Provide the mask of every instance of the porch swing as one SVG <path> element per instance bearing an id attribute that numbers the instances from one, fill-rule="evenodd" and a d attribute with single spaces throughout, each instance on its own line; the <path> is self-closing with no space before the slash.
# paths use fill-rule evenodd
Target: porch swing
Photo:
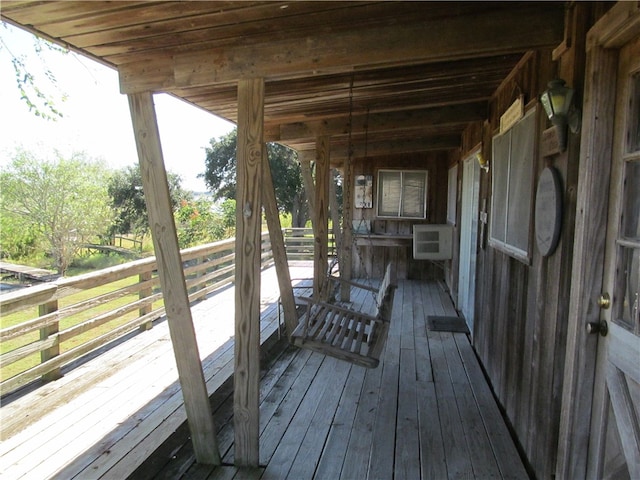
<path id="1" fill-rule="evenodd" d="M 297 299 L 307 304 L 306 310 L 290 337 L 291 343 L 297 347 L 311 350 L 368 368 L 377 368 L 388 335 L 396 286 L 395 272 L 390 263 L 386 266 L 384 276 L 378 288 L 340 279 L 339 277 L 330 276 L 331 281 L 345 283 L 370 292 L 375 306 L 372 314 L 354 310 L 332 302 L 303 297 Z M 349 125 L 348 155 L 351 160 L 352 152 L 351 135 L 352 125 L 353 77 L 350 84 Z M 358 254 L 361 261 L 363 256 Z"/>
<path id="2" fill-rule="evenodd" d="M 296 346 L 314 351 L 369 368 L 377 367 L 389 330 L 396 284 L 392 276 L 392 265 L 388 264 L 382 281 L 378 289 L 363 285 L 356 286 L 376 293 L 375 298 L 375 310 L 373 314 L 368 314 L 331 303 L 304 297 L 299 297 L 309 305 L 291 336 L 291 342 Z"/>

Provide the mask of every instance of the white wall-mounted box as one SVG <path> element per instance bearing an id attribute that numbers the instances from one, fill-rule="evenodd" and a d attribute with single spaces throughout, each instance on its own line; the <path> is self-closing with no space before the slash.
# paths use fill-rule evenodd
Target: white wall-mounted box
<path id="1" fill-rule="evenodd" d="M 452 258 L 452 246 L 453 228 L 451 225 L 431 224 L 413 225 L 413 255 L 414 259 L 440 260 L 447 260 Z"/>

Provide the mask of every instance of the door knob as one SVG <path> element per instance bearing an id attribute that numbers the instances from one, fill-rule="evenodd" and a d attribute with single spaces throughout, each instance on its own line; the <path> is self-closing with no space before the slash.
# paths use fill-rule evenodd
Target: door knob
<path id="1" fill-rule="evenodd" d="M 586 329 L 588 334 L 599 334 L 603 337 L 607 335 L 608 331 L 608 326 L 606 321 L 603 320 L 599 322 L 587 322 Z"/>
<path id="2" fill-rule="evenodd" d="M 602 309 L 607 309 L 610 307 L 611 303 L 610 297 L 608 293 L 604 293 L 599 297 L 597 302 L 599 307 Z"/>

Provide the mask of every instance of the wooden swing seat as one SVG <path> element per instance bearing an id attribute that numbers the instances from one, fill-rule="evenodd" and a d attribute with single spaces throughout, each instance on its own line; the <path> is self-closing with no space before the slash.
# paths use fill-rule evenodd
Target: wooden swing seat
<path id="1" fill-rule="evenodd" d="M 389 264 L 379 288 L 350 283 L 367 290 L 377 292 L 376 301 L 376 311 L 371 315 L 363 313 L 338 305 L 303 297 L 298 298 L 308 303 L 308 308 L 291 336 L 291 342 L 298 347 L 308 349 L 368 368 L 377 367 L 389 330 L 396 282 L 392 275 L 391 265 Z"/>

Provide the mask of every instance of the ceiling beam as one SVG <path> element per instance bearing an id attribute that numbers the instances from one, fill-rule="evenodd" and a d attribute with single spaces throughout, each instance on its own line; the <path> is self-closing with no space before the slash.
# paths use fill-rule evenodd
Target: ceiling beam
<path id="1" fill-rule="evenodd" d="M 485 119 L 487 106 L 485 102 L 477 102 L 472 104 L 453 105 L 436 108 L 379 113 L 367 115 L 353 115 L 351 121 L 351 133 L 367 133 L 371 135 L 382 132 L 389 132 L 416 129 L 423 129 L 433 126 L 453 125 Z M 348 116 L 323 120 L 317 120 L 270 126 L 265 129 L 271 136 L 268 141 L 297 142 L 312 142 L 318 135 L 345 136 L 349 134 L 350 129 Z"/>
<path id="2" fill-rule="evenodd" d="M 451 150 L 460 148 L 460 138 L 457 134 L 437 137 L 427 138 L 371 142 L 367 144 L 352 145 L 352 158 L 364 158 L 435 151 Z M 330 149 L 332 163 L 341 162 L 345 160 L 349 156 L 347 144 L 340 142 L 337 143 L 332 141 Z M 297 150 L 299 155 L 303 157 L 312 158 L 315 153 L 315 146 L 312 142 L 300 146 Z"/>
<path id="3" fill-rule="evenodd" d="M 348 71 L 365 66 L 369 68 L 428 62 L 447 61 L 520 52 L 537 48 L 555 46 L 563 40 L 563 3 L 550 2 L 545 8 L 524 2 L 518 9 L 492 9 L 467 15 L 430 19 L 402 26 L 394 25 L 338 32 L 327 34 L 319 29 L 317 33 L 300 38 L 289 38 L 251 45 L 238 45 L 162 56 L 119 66 L 121 92 L 126 93 L 145 91 L 166 91 L 176 87 L 190 87 L 260 77 L 275 79 L 295 78 Z"/>

